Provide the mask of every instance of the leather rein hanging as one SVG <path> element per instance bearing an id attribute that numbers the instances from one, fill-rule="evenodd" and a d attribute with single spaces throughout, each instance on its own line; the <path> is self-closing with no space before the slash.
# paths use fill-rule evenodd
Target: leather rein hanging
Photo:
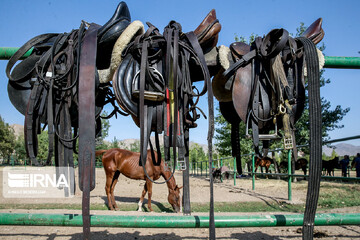
<path id="1" fill-rule="evenodd" d="M 189 101 L 194 97 L 198 97 L 202 95 L 206 92 L 210 82 L 210 75 L 207 68 L 202 50 L 194 33 L 191 32 L 186 34 L 182 33 L 180 24 L 173 21 L 164 29 L 164 35 L 161 35 L 156 27 L 148 23 L 149 27 L 145 34 L 136 38 L 123 53 L 124 56 L 129 52 L 136 52 L 140 59 L 139 86 L 140 144 L 140 159 L 139 163 L 142 167 L 148 179 L 153 182 L 160 184 L 165 183 L 171 179 L 175 171 L 178 156 L 176 148 L 182 149 L 183 145 L 182 137 L 186 120 L 185 115 L 194 110 L 198 101 Z M 173 157 L 174 167 L 171 176 L 163 182 L 156 182 L 150 178 L 145 168 L 147 152 L 147 143 L 150 142 L 150 132 L 155 130 L 156 144 L 158 146 L 158 133 L 164 132 L 164 135 L 168 134 Z M 191 57 L 196 63 L 200 67 L 205 79 L 204 87 L 200 93 L 194 93 L 190 74 L 189 63 Z M 156 91 L 163 91 L 163 97 L 159 97 L 154 101 L 150 101 L 147 88 L 149 85 L 154 87 Z M 161 154 L 158 147 L 158 160 L 153 159 L 154 165 L 160 164 Z M 157 126 L 152 126 L 153 118 L 158 122 Z M 168 158 L 169 151 L 165 149 L 165 157 Z M 155 75 L 157 82 L 151 81 Z M 164 111 L 164 114 L 159 115 L 159 111 Z M 184 154 L 182 150 L 178 154 Z M 186 109 L 188 104 L 192 105 Z M 164 120 L 160 119 L 164 115 Z M 161 69 L 164 74 L 161 74 Z M 163 123 L 160 127 L 159 124 Z"/>

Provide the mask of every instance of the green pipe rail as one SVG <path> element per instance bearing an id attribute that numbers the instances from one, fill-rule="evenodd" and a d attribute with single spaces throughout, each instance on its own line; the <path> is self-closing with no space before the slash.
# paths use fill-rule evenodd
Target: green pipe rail
<path id="1" fill-rule="evenodd" d="M 325 63 L 324 68 L 331 68 L 350 69 L 360 69 L 360 57 L 339 57 L 329 56 L 325 56 Z"/>
<path id="2" fill-rule="evenodd" d="M 209 228 L 209 216 L 147 216 L 91 215 L 91 227 L 109 227 L 132 228 Z M 221 228 L 256 227 L 298 226 L 303 226 L 303 214 L 283 215 L 279 214 L 277 215 L 252 215 L 248 216 L 244 215 L 232 216 L 215 216 L 215 228 Z M 0 213 L 0 225 L 44 226 L 83 226 L 82 215 L 78 214 L 39 214 L 5 213 Z M 315 214 L 315 226 L 342 225 L 360 225 L 360 213 L 350 213 L 346 214 L 334 213 Z"/>
<path id="3" fill-rule="evenodd" d="M 6 60 L 10 59 L 19 48 L 15 47 L 0 47 L 0 60 Z M 31 49 L 25 53 L 22 57 L 21 59 L 25 59 L 26 58 L 32 53 L 33 49 Z"/>
<path id="4" fill-rule="evenodd" d="M 352 69 L 360 69 L 360 57 L 347 57 L 329 56 L 325 56 L 325 63 L 324 67 L 327 68 L 333 68 Z M 0 60 L 8 60 L 19 48 L 17 47 L 0 47 Z M 23 59 L 29 56 L 31 53 L 33 49 L 31 49 L 21 58 Z"/>

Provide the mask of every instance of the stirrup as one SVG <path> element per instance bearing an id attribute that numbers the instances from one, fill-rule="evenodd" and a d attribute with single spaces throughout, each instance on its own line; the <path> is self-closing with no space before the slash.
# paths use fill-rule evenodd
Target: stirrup
<path id="1" fill-rule="evenodd" d="M 275 127 L 274 131 L 276 131 L 272 134 L 259 134 L 259 140 L 276 140 L 281 139 L 281 138 L 278 133 L 278 130 L 276 122 L 274 123 Z M 251 136 L 249 133 L 249 119 L 250 113 L 249 115 L 246 122 L 246 130 L 245 137 L 250 140 Z"/>
<path id="2" fill-rule="evenodd" d="M 152 101 L 163 101 L 165 98 L 165 94 L 159 92 L 155 92 L 147 91 L 145 89 L 144 94 L 144 99 Z M 139 91 L 137 90 L 133 90 L 133 94 L 132 94 L 134 97 L 139 98 Z"/>

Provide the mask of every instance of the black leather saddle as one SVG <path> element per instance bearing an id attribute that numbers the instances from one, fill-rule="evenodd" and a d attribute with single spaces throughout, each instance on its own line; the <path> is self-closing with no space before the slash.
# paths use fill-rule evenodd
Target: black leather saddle
<path id="1" fill-rule="evenodd" d="M 17 110 L 25 116 L 25 137 L 27 151 L 30 158 L 36 163 L 37 147 L 37 135 L 41 130 L 41 123 L 48 125 L 49 139 L 49 156 L 47 163 L 49 164 L 51 159 L 54 141 L 50 139 L 56 138 L 69 148 L 73 149 L 72 144 L 76 139 L 78 124 L 78 73 L 81 45 L 88 23 L 83 22 L 79 28 L 68 33 L 59 34 L 55 33 L 44 34 L 34 37 L 26 43 L 11 57 L 6 68 L 6 73 L 9 79 L 8 86 L 8 92 L 10 100 Z M 109 68 L 111 54 L 113 45 L 122 32 L 131 22 L 129 10 L 125 3 L 121 2 L 110 20 L 103 27 L 99 26 L 97 35 L 98 43 L 98 61 L 97 69 Z M 111 92 L 108 85 L 101 85 L 97 80 L 96 87 L 96 99 L 97 133 L 101 133 L 100 114 L 103 107 L 111 97 Z M 15 66 L 17 62 L 29 49 L 33 49 L 31 55 Z M 64 129 L 74 127 L 74 133 L 69 136 L 63 136 Z M 96 70 L 96 78 L 98 78 Z"/>

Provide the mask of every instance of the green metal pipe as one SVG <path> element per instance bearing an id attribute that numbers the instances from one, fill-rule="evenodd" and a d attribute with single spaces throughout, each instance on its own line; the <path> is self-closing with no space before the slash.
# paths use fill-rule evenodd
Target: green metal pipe
<path id="1" fill-rule="evenodd" d="M 126 216 L 104 215 L 91 215 L 91 227 L 114 227 L 137 228 L 209 228 L 209 216 Z M 266 215 L 232 216 L 215 216 L 215 228 L 246 227 L 264 227 L 287 226 L 302 226 L 303 222 L 303 214 L 295 214 L 293 215 Z M 0 225 L 15 225 L 38 226 L 82 226 L 82 215 L 74 214 L 32 214 L 0 213 Z M 330 225 L 360 225 L 360 213 L 341 214 L 333 213 L 328 214 L 316 214 L 315 221 L 315 225 L 319 226 Z"/>
<path id="2" fill-rule="evenodd" d="M 360 69 L 360 57 L 339 57 L 329 56 L 325 56 L 325 63 L 324 68 L 333 68 L 352 69 Z"/>
<path id="3" fill-rule="evenodd" d="M 254 171 L 255 167 L 255 156 L 256 155 L 252 154 L 252 190 L 255 190 L 255 169 Z"/>
<path id="4" fill-rule="evenodd" d="M 237 170 L 236 161 L 236 157 L 234 157 L 234 168 L 233 166 L 234 172 L 234 186 L 236 186 L 236 182 Z"/>
<path id="5" fill-rule="evenodd" d="M 345 57 L 329 56 L 325 56 L 325 63 L 324 67 L 327 68 L 336 68 L 355 69 L 360 69 L 360 57 Z M 17 47 L 0 47 L 0 60 L 8 60 L 19 48 Z M 31 48 L 23 57 L 22 59 L 26 58 L 27 57 L 31 54 L 32 50 Z"/>
<path id="6" fill-rule="evenodd" d="M 19 48 L 15 47 L 0 47 L 0 60 L 6 60 L 10 59 Z M 30 55 L 33 50 L 34 49 L 31 49 L 25 53 L 22 57 L 21 59 L 24 59 Z"/>
<path id="7" fill-rule="evenodd" d="M 292 151 L 290 150 L 288 150 L 288 200 L 291 201 L 292 199 L 292 177 L 291 173 L 292 175 L 292 170 L 291 165 L 292 167 L 291 161 L 291 157 Z"/>

